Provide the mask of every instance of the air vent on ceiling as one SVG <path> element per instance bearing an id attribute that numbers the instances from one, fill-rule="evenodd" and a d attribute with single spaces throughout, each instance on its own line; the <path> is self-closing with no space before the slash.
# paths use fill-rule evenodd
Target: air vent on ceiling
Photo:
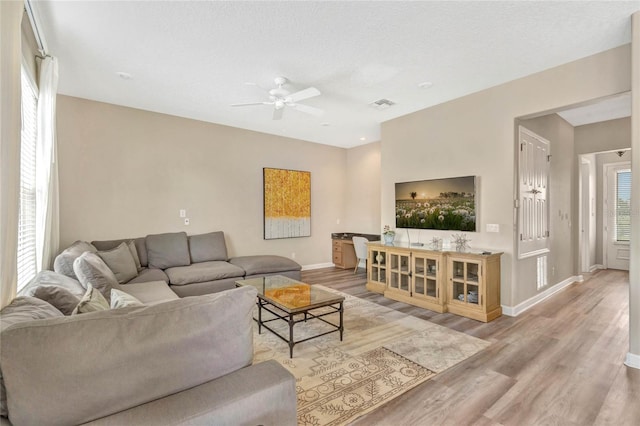
<path id="1" fill-rule="evenodd" d="M 373 102 L 369 105 L 379 110 L 384 110 L 396 104 L 395 103 L 395 102 L 384 98 Z"/>

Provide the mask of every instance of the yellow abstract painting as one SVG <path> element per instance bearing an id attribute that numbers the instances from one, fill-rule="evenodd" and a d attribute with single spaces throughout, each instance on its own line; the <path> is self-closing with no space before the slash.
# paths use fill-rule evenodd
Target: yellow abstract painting
<path id="1" fill-rule="evenodd" d="M 264 192 L 264 239 L 303 237 L 311 235 L 311 172 L 280 169 L 263 168 Z"/>

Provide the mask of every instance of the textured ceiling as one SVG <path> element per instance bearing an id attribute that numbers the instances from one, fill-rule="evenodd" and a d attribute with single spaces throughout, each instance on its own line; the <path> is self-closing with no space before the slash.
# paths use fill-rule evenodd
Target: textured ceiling
<path id="1" fill-rule="evenodd" d="M 64 94 L 348 148 L 380 139 L 381 122 L 630 42 L 630 14 L 640 9 L 640 1 L 614 2 L 297 2 L 113 1 L 31 1 L 50 54 L 59 57 L 60 71 L 59 91 Z M 287 109 L 282 120 L 274 121 L 270 105 L 234 108 L 229 104 L 267 100 L 265 93 L 246 81 L 272 88 L 274 76 L 288 77 L 291 92 L 314 85 L 323 95 L 301 102 L 327 111 L 320 118 Z M 368 105 L 383 97 L 397 104 L 385 110 L 377 110 Z M 427 81 L 434 83 L 430 89 L 418 88 L 418 84 Z M 133 77 L 126 81 L 115 73 L 127 72 Z"/>

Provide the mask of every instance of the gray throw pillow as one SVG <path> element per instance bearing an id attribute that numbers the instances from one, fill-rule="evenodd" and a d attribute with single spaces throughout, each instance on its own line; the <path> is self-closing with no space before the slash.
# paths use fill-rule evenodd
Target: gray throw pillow
<path id="1" fill-rule="evenodd" d="M 110 309 L 109 303 L 105 298 L 98 290 L 94 288 L 89 283 L 87 291 L 74 310 L 71 315 L 108 310 Z"/>
<path id="2" fill-rule="evenodd" d="M 128 247 L 131 253 L 135 263 L 137 271 L 139 272 L 142 268 L 141 263 L 135 244 L 134 240 L 130 240 L 127 244 Z"/>
<path id="3" fill-rule="evenodd" d="M 223 232 L 221 231 L 189 236 L 189 246 L 191 258 L 191 262 L 195 263 L 211 261 L 228 261 L 227 250 Z"/>
<path id="4" fill-rule="evenodd" d="M 146 236 L 146 244 L 149 268 L 166 269 L 172 267 L 183 266 L 187 266 L 191 264 L 187 236 L 185 232 L 169 233 L 150 235 Z"/>
<path id="5" fill-rule="evenodd" d="M 91 244 L 83 241 L 75 241 L 73 244 L 59 254 L 54 261 L 54 268 L 55 272 L 62 274 L 74 279 L 77 279 L 73 266 L 74 260 L 86 251 L 95 252 L 98 250 Z"/>
<path id="6" fill-rule="evenodd" d="M 62 287 L 54 286 L 49 286 L 43 285 L 33 289 L 32 296 L 47 302 L 56 308 L 65 315 L 70 315 L 76 307 L 80 301 L 80 298 L 71 293 L 70 291 Z"/>
<path id="7" fill-rule="evenodd" d="M 35 297 L 21 296 L 14 299 L 11 303 L 0 310 L 0 330 L 4 331 L 12 325 L 35 320 L 59 317 L 63 317 L 62 313 L 52 305 Z M 2 372 L 0 370 L 0 416 L 7 417 L 8 415 L 6 393 Z"/>
<path id="8" fill-rule="evenodd" d="M 74 279 L 50 270 L 42 270 L 28 283 L 18 292 L 18 296 L 32 296 L 35 289 L 41 286 L 53 286 L 65 288 L 67 290 L 71 293 L 79 297 L 83 296 L 86 290 L 77 279 Z"/>
<path id="9" fill-rule="evenodd" d="M 116 309 L 134 306 L 144 306 L 144 304 L 134 296 L 117 289 L 111 289 L 111 301 L 110 305 L 111 309 Z"/>
<path id="10" fill-rule="evenodd" d="M 74 270 L 81 284 L 87 289 L 89 285 L 101 292 L 107 301 L 110 301 L 110 292 L 112 288 L 121 289 L 120 285 L 112 271 L 96 253 L 85 252 L 74 261 Z"/>
<path id="11" fill-rule="evenodd" d="M 122 284 L 129 281 L 137 276 L 138 272 L 135 262 L 128 244 L 123 242 L 120 245 L 113 249 L 104 251 L 98 251 L 97 254 L 111 270 L 114 274 L 118 282 Z"/>

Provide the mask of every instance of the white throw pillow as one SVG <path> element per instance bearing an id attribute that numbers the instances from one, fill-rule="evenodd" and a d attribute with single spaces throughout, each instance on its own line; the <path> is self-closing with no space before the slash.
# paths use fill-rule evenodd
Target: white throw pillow
<path id="1" fill-rule="evenodd" d="M 99 291 L 91 286 L 89 283 L 88 285 L 87 291 L 71 314 L 73 315 L 106 310 L 110 309 L 109 303 Z"/>
<path id="2" fill-rule="evenodd" d="M 111 292 L 111 309 L 116 309 L 134 306 L 145 306 L 142 302 L 133 296 L 120 290 L 112 289 Z"/>

